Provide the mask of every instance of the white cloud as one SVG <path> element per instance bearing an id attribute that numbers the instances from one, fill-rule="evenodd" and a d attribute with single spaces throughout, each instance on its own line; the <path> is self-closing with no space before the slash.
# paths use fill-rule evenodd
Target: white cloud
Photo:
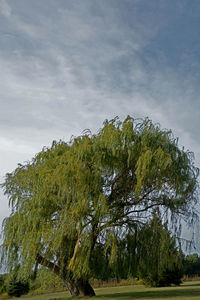
<path id="1" fill-rule="evenodd" d="M 11 15 L 11 8 L 6 1 L 7 0 L 0 0 L 0 13 L 6 17 L 10 17 Z"/>
<path id="2" fill-rule="evenodd" d="M 4 137 L 0 137 L 0 152 L 1 150 L 13 152 L 24 154 L 30 153 L 28 154 L 34 154 L 34 153 L 36 149 L 33 148 L 25 144 L 17 144 L 12 140 L 7 139 Z"/>

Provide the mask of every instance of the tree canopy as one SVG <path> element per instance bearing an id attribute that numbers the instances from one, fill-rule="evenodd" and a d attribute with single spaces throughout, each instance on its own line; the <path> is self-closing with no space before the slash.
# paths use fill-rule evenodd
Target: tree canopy
<path id="1" fill-rule="evenodd" d="M 162 130 L 158 124 L 153 124 L 149 119 L 135 120 L 129 116 L 122 122 L 117 118 L 110 121 L 105 121 L 103 127 L 94 135 L 88 130 L 78 137 L 73 137 L 68 143 L 63 141 L 53 142 L 51 147 L 45 148 L 30 161 L 19 165 L 13 172 L 6 175 L 5 181 L 2 186 L 12 208 L 10 216 L 3 221 L 3 233 L 2 260 L 6 260 L 8 265 L 11 269 L 20 264 L 19 274 L 25 277 L 32 272 L 34 267 L 41 264 L 47 267 L 61 277 L 69 290 L 74 295 L 81 293 L 85 295 L 93 295 L 94 293 L 88 281 L 92 273 L 91 269 L 93 253 L 98 246 L 102 245 L 106 252 L 109 248 L 109 260 L 111 264 L 115 260 L 117 240 L 129 231 L 134 231 L 135 225 L 143 226 L 150 218 L 155 208 L 159 208 L 163 211 L 170 211 L 172 215 L 186 212 L 195 197 L 197 182 L 198 170 L 194 165 L 193 157 L 190 152 L 179 148 L 178 141 L 169 130 Z"/>

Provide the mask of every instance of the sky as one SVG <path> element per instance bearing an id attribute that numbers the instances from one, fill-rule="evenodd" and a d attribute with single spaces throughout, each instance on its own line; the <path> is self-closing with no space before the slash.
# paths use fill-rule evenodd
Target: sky
<path id="1" fill-rule="evenodd" d="M 29 160 L 45 146 L 49 146 L 53 140 L 62 139 L 68 141 L 72 135 L 80 135 L 83 130 L 89 128 L 94 133 L 101 127 L 104 120 L 118 116 L 123 120 L 128 114 L 135 118 L 148 117 L 154 122 L 159 122 L 162 128 L 172 129 L 175 136 L 179 138 L 180 146 L 195 153 L 196 166 L 200 167 L 200 136 L 199 131 L 200 109 L 200 0 L 52 0 L 0 0 L 0 179 L 2 183 L 6 173 L 15 169 L 18 164 Z M 9 213 L 7 200 L 0 190 L 0 223 Z"/>

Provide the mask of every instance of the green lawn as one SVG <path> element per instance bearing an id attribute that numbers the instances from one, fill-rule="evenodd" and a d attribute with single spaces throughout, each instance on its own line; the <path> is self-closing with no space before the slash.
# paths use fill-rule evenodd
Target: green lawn
<path id="1" fill-rule="evenodd" d="M 129 286 L 119 287 L 99 288 L 95 290 L 97 296 L 92 299 L 100 300 L 108 300 L 119 299 L 117 300 L 139 299 L 150 300 L 154 299 L 159 300 L 165 300 L 169 299 L 174 300 L 183 300 L 187 299 L 196 300 L 200 300 L 200 281 L 196 282 L 187 282 L 179 287 L 157 288 L 149 288 L 142 286 Z M 20 299 L 33 300 L 48 300 L 53 298 L 56 299 L 69 299 L 73 300 L 78 299 L 80 300 L 80 298 L 75 298 L 71 297 L 68 293 L 56 293 L 52 294 L 48 294 L 44 295 L 32 296 L 21 297 Z M 90 299 L 92 298 L 83 298 L 86 299 Z M 14 299 L 16 298 L 11 298 Z"/>

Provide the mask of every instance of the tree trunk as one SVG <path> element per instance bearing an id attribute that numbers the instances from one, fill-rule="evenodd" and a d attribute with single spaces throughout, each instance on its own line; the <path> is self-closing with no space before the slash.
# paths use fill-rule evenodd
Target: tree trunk
<path id="1" fill-rule="evenodd" d="M 95 296 L 95 293 L 92 287 L 88 281 L 89 280 L 79 279 L 75 280 L 71 278 L 63 277 L 61 275 L 59 266 L 50 261 L 38 254 L 37 257 L 37 263 L 38 263 L 46 267 L 52 271 L 61 278 L 64 284 L 69 291 L 72 296 L 77 296 L 81 294 L 83 296 Z"/>
<path id="2" fill-rule="evenodd" d="M 76 284 L 79 290 L 81 295 L 84 296 L 88 296 L 90 297 L 95 296 L 95 293 L 92 287 L 88 281 L 89 280 L 79 279 L 76 282 Z"/>
<path id="3" fill-rule="evenodd" d="M 63 282 L 66 287 L 72 296 L 79 296 L 80 294 L 79 288 L 77 286 L 72 280 L 62 279 Z"/>
<path id="4" fill-rule="evenodd" d="M 95 293 L 92 287 L 88 281 L 88 280 L 81 279 L 75 280 L 77 281 L 70 279 L 62 279 L 63 282 L 66 287 L 72 296 L 77 296 L 81 295 L 82 296 L 86 296 L 90 297 L 95 296 Z"/>

